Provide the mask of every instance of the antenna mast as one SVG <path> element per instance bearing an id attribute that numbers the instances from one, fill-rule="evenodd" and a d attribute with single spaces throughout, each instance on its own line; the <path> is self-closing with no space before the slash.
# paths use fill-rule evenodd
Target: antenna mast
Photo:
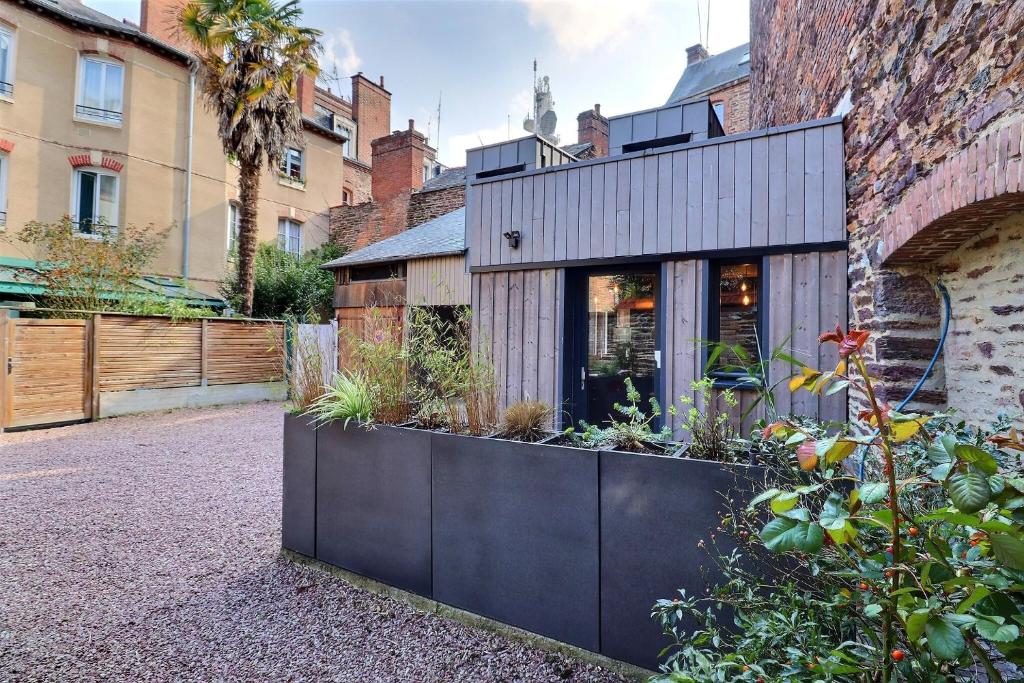
<path id="1" fill-rule="evenodd" d="M 439 91 L 439 97 L 437 111 L 436 136 L 436 147 L 438 151 L 438 155 L 440 152 L 440 146 L 441 142 L 440 138 L 441 114 L 441 104 L 443 91 Z"/>
<path id="2" fill-rule="evenodd" d="M 533 61 L 533 88 L 532 92 L 533 102 L 533 109 L 534 131 L 536 133 L 539 127 L 539 113 L 537 91 L 538 84 L 537 77 L 538 66 L 536 58 Z"/>

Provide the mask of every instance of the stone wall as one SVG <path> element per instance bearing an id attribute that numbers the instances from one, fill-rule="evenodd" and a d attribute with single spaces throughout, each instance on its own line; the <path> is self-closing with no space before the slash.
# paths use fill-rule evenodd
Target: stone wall
<path id="1" fill-rule="evenodd" d="M 985 284 L 997 268 L 973 278 L 967 276 L 988 266 L 986 248 L 958 247 L 971 233 L 944 243 L 958 263 L 954 272 L 944 256 L 912 259 L 896 267 L 883 240 L 883 227 L 893 214 L 909 214 L 903 224 L 928 239 L 937 222 L 955 210 L 962 219 L 985 217 L 973 234 L 1023 203 L 1003 197 L 998 214 L 976 200 L 974 188 L 991 188 L 990 199 L 1008 191 L 1007 170 L 1019 168 L 1020 142 L 1011 140 L 1024 113 L 1024 52 L 1018 43 L 1024 29 L 1024 3 L 989 0 L 848 3 L 836 0 L 751 0 L 751 124 L 756 129 L 844 113 L 852 310 L 851 325 L 872 331 L 876 341 L 868 350 L 872 370 L 886 381 L 885 397 L 896 402 L 913 387 L 935 349 L 941 312 L 934 281 L 956 283 L 955 316 L 973 316 L 959 308 L 986 298 L 990 307 L 1016 306 L 1011 290 Z M 967 399 L 972 411 L 981 400 L 1005 403 L 1008 390 L 993 380 L 971 398 L 962 392 L 975 376 L 969 368 L 1006 365 L 1008 379 L 1024 377 L 1024 361 L 1002 348 L 1012 341 L 994 325 L 978 322 L 969 344 L 946 349 L 945 364 L 926 386 L 914 408 L 930 408 Z M 956 183 L 946 183 L 951 173 L 932 173 L 941 162 L 955 158 Z M 994 357 L 1006 357 L 1005 364 L 984 358 L 990 344 Z M 923 198 L 917 203 L 906 204 L 908 195 Z M 1003 235 L 997 244 L 1009 245 Z"/>

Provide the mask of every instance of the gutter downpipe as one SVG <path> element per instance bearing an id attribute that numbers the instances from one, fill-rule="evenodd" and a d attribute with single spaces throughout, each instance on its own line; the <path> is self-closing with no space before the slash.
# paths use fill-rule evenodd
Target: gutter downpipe
<path id="1" fill-rule="evenodd" d="M 189 74 L 189 89 L 186 164 L 185 195 L 184 202 L 182 276 L 183 280 L 188 280 L 190 273 L 190 244 L 192 193 L 193 149 L 194 117 L 194 107 L 196 74 L 198 66 L 195 61 L 191 59 Z"/>

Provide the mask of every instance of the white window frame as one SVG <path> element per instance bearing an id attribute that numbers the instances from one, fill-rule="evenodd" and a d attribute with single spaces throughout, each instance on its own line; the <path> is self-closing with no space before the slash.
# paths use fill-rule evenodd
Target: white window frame
<path id="1" fill-rule="evenodd" d="M 93 173 L 97 175 L 97 181 L 94 191 L 94 210 L 98 209 L 100 187 L 99 176 L 106 176 L 113 177 L 115 181 L 114 192 L 115 215 L 112 220 L 108 220 L 107 227 L 115 232 L 119 229 L 121 208 L 120 201 L 120 175 L 105 168 L 89 166 L 90 167 L 81 167 L 73 169 L 72 178 L 71 204 L 69 214 L 72 219 L 75 233 L 79 236 L 98 239 L 100 237 L 94 233 L 82 232 L 79 229 L 81 218 L 78 214 L 80 179 L 83 172 Z"/>
<path id="2" fill-rule="evenodd" d="M 6 70 L 10 92 L 4 92 L 0 89 L 0 100 L 13 101 L 14 94 L 16 54 L 16 34 L 14 29 L 8 25 L 0 23 L 0 34 L 6 35 L 8 39 L 9 47 L 7 59 Z"/>
<path id="3" fill-rule="evenodd" d="M 124 63 L 115 59 L 90 53 L 79 55 L 73 120 L 92 124 L 120 128 L 123 123 L 125 109 L 126 69 Z M 89 61 L 120 68 L 121 74 L 120 109 L 116 117 L 95 116 L 80 111 L 79 107 L 85 107 L 83 101 L 85 93 L 84 88 L 85 66 Z M 105 91 L 105 87 L 108 69 L 104 67 L 101 89 Z"/>
<path id="4" fill-rule="evenodd" d="M 279 170 L 282 177 L 293 182 L 304 182 L 305 178 L 305 157 L 303 149 L 290 147 L 285 150 L 281 160 L 281 166 Z M 292 176 L 290 172 L 290 163 L 292 154 L 297 154 L 299 175 L 298 177 Z"/>
<path id="5" fill-rule="evenodd" d="M 9 156 L 7 153 L 0 152 L 0 232 L 6 228 L 7 218 L 7 191 Z"/>
<path id="6" fill-rule="evenodd" d="M 356 158 L 354 153 L 356 142 L 355 137 L 356 135 L 354 126 L 350 126 L 345 122 L 337 125 L 341 133 L 347 139 L 343 144 L 343 157 L 348 158 Z"/>
<path id="7" fill-rule="evenodd" d="M 237 237 L 240 225 L 240 203 L 233 201 L 229 201 L 227 208 L 227 257 L 231 254 L 233 249 L 237 248 Z"/>
<path id="8" fill-rule="evenodd" d="M 302 255 L 302 223 L 293 219 L 287 218 L 279 218 L 278 223 L 278 247 L 285 252 L 297 257 Z M 298 238 L 298 251 L 292 251 L 289 247 L 290 241 L 289 226 L 293 226 Z"/>

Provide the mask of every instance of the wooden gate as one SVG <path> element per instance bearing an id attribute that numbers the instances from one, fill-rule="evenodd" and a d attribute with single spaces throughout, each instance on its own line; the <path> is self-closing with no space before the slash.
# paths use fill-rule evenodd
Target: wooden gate
<path id="1" fill-rule="evenodd" d="M 83 420 L 91 417 L 92 407 L 90 374 L 92 367 L 90 348 L 91 338 L 91 322 L 87 320 L 62 320 L 10 318 L 4 324 L 3 315 L 0 319 L 0 328 L 3 332 L 3 386 L 3 407 L 0 426 L 10 428 Z"/>

